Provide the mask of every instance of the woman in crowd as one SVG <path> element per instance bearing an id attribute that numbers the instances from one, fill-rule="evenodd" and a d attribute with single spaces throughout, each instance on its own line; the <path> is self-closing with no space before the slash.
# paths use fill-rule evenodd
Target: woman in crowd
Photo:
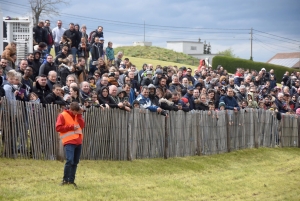
<path id="1" fill-rule="evenodd" d="M 98 61 L 97 69 L 99 70 L 101 74 L 99 75 L 101 76 L 105 73 L 109 73 L 109 69 L 105 62 L 103 58 L 99 58 Z"/>
<path id="2" fill-rule="evenodd" d="M 84 103 L 84 99 L 81 98 L 79 94 L 80 94 L 80 89 L 78 87 L 74 86 L 70 87 L 70 95 L 67 96 L 66 101 L 69 105 L 72 102 L 77 102 L 81 105 L 85 104 Z"/>
<path id="3" fill-rule="evenodd" d="M 195 105 L 195 110 L 205 110 L 203 111 L 209 110 L 209 107 L 207 103 L 207 98 L 206 94 L 203 94 L 203 92 L 200 96 L 200 101 L 198 101 Z"/>

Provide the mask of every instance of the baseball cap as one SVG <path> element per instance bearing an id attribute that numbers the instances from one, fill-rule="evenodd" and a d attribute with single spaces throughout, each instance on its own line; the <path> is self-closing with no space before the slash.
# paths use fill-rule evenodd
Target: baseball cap
<path id="1" fill-rule="evenodd" d="M 266 71 L 266 69 L 264 68 L 260 69 L 263 71 Z"/>
<path id="2" fill-rule="evenodd" d="M 186 89 L 190 90 L 194 90 L 194 87 L 192 86 L 190 86 Z"/>
<path id="3" fill-rule="evenodd" d="M 102 37 L 100 37 L 99 40 L 103 40 L 104 42 L 104 38 Z"/>

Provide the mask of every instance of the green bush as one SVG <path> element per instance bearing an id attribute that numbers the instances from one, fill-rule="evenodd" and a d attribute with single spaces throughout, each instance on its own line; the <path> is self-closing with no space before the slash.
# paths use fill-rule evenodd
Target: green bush
<path id="1" fill-rule="evenodd" d="M 236 58 L 221 56 L 216 56 L 213 58 L 212 65 L 213 69 L 216 69 L 218 65 L 222 65 L 229 73 L 235 73 L 237 67 L 238 68 L 249 69 L 251 72 L 251 70 L 255 70 L 259 72 L 262 68 L 265 68 L 267 72 L 271 70 L 269 69 L 274 69 L 274 73 L 277 79 L 277 82 L 281 82 L 281 79 L 286 71 L 293 72 L 295 69 L 290 68 L 278 65 L 270 64 L 269 63 L 257 62 L 249 60 L 244 59 Z"/>

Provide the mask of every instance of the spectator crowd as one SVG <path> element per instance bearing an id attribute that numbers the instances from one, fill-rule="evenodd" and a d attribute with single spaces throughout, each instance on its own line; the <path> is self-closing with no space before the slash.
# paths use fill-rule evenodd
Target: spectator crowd
<path id="1" fill-rule="evenodd" d="M 130 112 L 132 108 L 142 108 L 167 116 L 168 112 L 181 110 L 185 112 L 193 110 L 206 110 L 210 111 L 227 110 L 239 111 L 246 108 L 272 110 L 279 114 L 284 113 L 300 115 L 300 72 L 291 73 L 287 72 L 280 78 L 276 77 L 272 68 L 269 72 L 264 67 L 259 71 L 239 68 L 231 75 L 220 65 L 214 70 L 201 59 L 199 66 L 194 69 L 183 67 L 154 65 L 145 63 L 140 70 L 127 58 L 123 58 L 123 53 L 118 51 L 115 55 L 112 42 L 105 43 L 102 25 L 87 35 L 87 26 L 70 23 L 68 29 L 62 28 L 62 21 L 57 21 L 57 26 L 51 31 L 50 26 L 50 20 L 40 21 L 33 29 L 34 35 L 34 46 L 31 53 L 25 58 L 16 63 L 16 43 L 12 42 L 6 47 L 2 55 L 0 65 L 0 96 L 10 100 L 17 100 L 27 102 L 47 104 L 57 104 L 66 109 L 71 102 L 77 102 L 87 108 L 103 109 L 116 108 Z M 52 47 L 56 55 L 50 55 Z"/>

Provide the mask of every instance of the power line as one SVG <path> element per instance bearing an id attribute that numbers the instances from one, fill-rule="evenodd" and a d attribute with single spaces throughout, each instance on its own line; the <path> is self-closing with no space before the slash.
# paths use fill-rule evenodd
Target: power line
<path id="1" fill-rule="evenodd" d="M 298 51 L 300 51 L 289 47 L 277 45 L 278 44 L 271 44 L 263 42 L 260 40 L 256 38 L 254 39 L 257 41 L 258 41 L 271 48 L 274 49 L 281 51 L 282 51 L 282 49 L 274 48 L 276 47 L 280 47 L 285 49 Z"/>
<path id="2" fill-rule="evenodd" d="M 162 25 L 146 24 L 145 24 L 146 26 L 157 27 L 173 28 L 176 29 L 184 29 L 201 30 L 250 30 L 248 29 L 236 29 L 218 28 L 203 28 L 187 27 L 169 26 Z M 142 23 L 137 23 L 121 21 L 111 20 L 103 19 L 99 18 L 89 17 L 78 15 L 76 15 L 68 13 L 61 13 L 60 11 L 60 14 L 64 14 L 70 16 L 76 16 L 78 17 L 92 19 L 105 21 L 117 23 L 126 24 L 131 24 L 138 25 L 143 27 L 145 25 Z M 30 8 L 31 7 L 23 4 L 15 3 L 8 2 L 10 1 L 0 0 L 4 3 L 10 4 L 12 5 L 16 5 L 24 7 L 26 7 Z"/>
<path id="3" fill-rule="evenodd" d="M 274 36 L 280 38 L 281 38 L 292 41 L 299 42 L 300 42 L 300 41 L 292 39 L 291 39 L 284 37 L 273 34 L 272 34 L 265 32 L 254 29 L 256 31 L 269 35 Z"/>
<path id="4" fill-rule="evenodd" d="M 284 42 L 289 43 L 295 45 L 297 45 L 293 42 L 290 42 L 285 40 L 281 40 L 277 38 L 274 38 L 266 36 L 259 34 L 256 33 L 256 35 L 260 36 L 271 39 Z"/>
<path id="5" fill-rule="evenodd" d="M 278 53 L 274 51 L 269 49 L 269 46 L 266 45 L 261 41 L 254 37 L 254 41 L 259 41 L 257 42 L 262 43 L 260 44 L 262 45 L 258 44 L 265 49 L 274 53 Z M 271 48 L 271 47 L 270 46 L 270 48 Z M 273 49 L 274 49 L 274 48 L 273 47 Z"/>

